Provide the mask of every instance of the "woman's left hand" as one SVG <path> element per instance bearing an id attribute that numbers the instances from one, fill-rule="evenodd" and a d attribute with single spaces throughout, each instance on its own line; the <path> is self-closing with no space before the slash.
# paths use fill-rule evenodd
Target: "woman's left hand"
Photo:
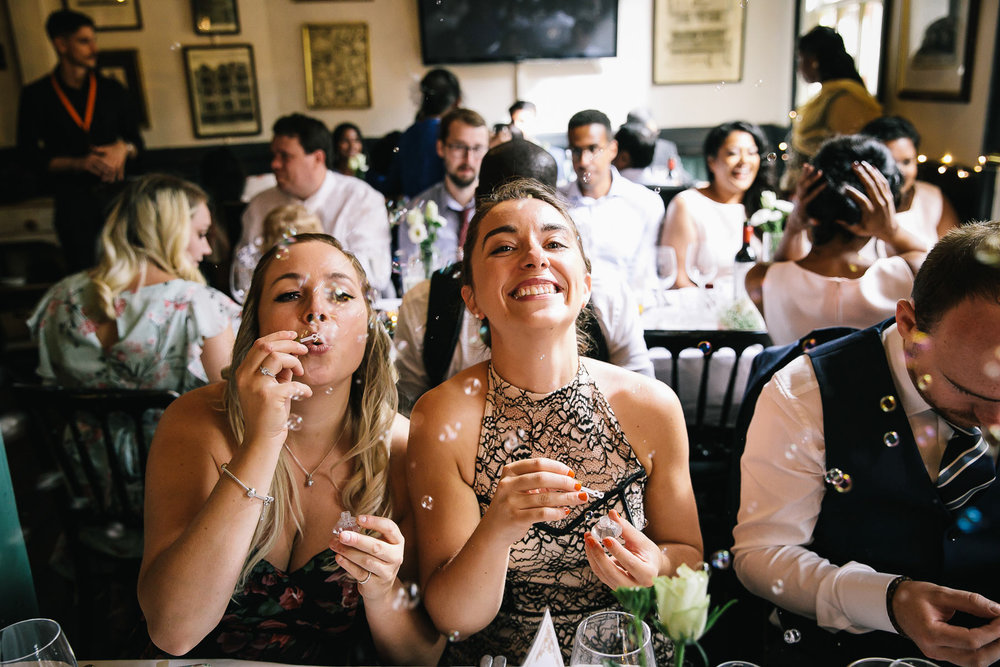
<path id="1" fill-rule="evenodd" d="M 662 555 L 659 546 L 642 532 L 620 516 L 615 510 L 611 510 L 607 515 L 622 528 L 622 538 L 626 541 L 624 545 L 610 537 L 603 539 L 603 547 L 589 531 L 585 533 L 585 549 L 591 567 L 600 580 L 613 589 L 621 586 L 636 587 L 652 587 L 654 577 L 659 574 Z"/>
<path id="2" fill-rule="evenodd" d="M 851 186 L 845 186 L 845 193 L 858 204 L 861 211 L 861 221 L 854 225 L 839 221 L 842 226 L 855 233 L 860 231 L 883 240 L 892 237 L 896 230 L 894 199 L 888 182 L 883 174 L 876 168 L 867 162 L 854 163 L 853 170 L 865 187 L 866 195 Z"/>
<path id="3" fill-rule="evenodd" d="M 404 538 L 397 524 L 390 519 L 371 515 L 359 515 L 357 519 L 361 527 L 374 531 L 382 535 L 382 539 L 352 531 L 345 531 L 332 538 L 329 545 L 332 550 L 337 553 L 336 560 L 344 570 L 358 581 L 360 594 L 367 600 L 379 599 L 392 593 L 397 574 L 403 560 L 404 548 Z"/>

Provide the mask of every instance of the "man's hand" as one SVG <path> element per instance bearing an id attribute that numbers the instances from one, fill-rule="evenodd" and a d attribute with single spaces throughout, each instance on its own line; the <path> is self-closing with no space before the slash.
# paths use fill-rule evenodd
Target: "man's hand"
<path id="1" fill-rule="evenodd" d="M 99 176 L 105 182 L 114 182 L 124 179 L 124 170 L 129 151 L 128 144 L 121 139 L 114 143 L 93 147 L 90 154 L 85 158 L 85 169 Z"/>
<path id="2" fill-rule="evenodd" d="M 955 664 L 972 667 L 991 665 L 1000 659 L 1000 605 L 978 594 L 948 588 L 925 582 L 903 581 L 892 598 L 892 611 L 899 626 L 928 658 L 946 660 Z M 948 623 L 958 610 L 985 619 L 991 619 L 989 623 L 977 628 L 965 628 Z"/>

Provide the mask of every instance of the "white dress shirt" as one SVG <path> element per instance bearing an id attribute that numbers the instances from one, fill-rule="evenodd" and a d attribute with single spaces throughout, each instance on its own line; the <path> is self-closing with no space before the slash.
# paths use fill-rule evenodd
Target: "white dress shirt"
<path id="1" fill-rule="evenodd" d="M 637 304 L 627 286 L 615 275 L 598 276 L 593 274 L 591 298 L 601 330 L 607 342 L 610 363 L 654 378 L 653 367 L 644 340 Z M 431 387 L 423 356 L 424 343 L 431 281 L 422 281 L 405 293 L 398 314 L 394 340 L 397 352 L 396 365 L 399 376 L 397 386 L 403 402 L 414 402 Z M 466 368 L 490 358 L 490 352 L 479 336 L 479 321 L 463 308 L 461 331 L 445 377 L 449 378 Z"/>
<path id="2" fill-rule="evenodd" d="M 809 549 L 825 492 L 835 493 L 824 481 L 826 469 L 821 394 L 809 355 L 802 355 L 777 372 L 761 392 L 748 433 L 746 449 L 741 461 L 742 483 L 738 524 L 734 530 L 734 568 L 741 581 L 752 592 L 792 612 L 815 619 L 820 627 L 833 631 L 845 630 L 856 634 L 878 629 L 895 633 L 887 614 L 885 600 L 887 585 L 900 573 L 880 573 L 867 565 L 853 561 L 839 567 Z M 901 407 L 905 412 L 930 478 L 936 480 L 941 457 L 953 431 L 921 397 L 907 374 L 901 338 L 894 323 L 883 332 L 882 340 Z M 850 527 L 845 526 L 844 539 L 851 540 Z"/>
<path id="3" fill-rule="evenodd" d="M 231 287 L 234 297 L 241 303 L 249 286 L 254 268 L 262 253 L 254 243 L 262 234 L 264 219 L 270 211 L 282 205 L 300 204 L 319 217 L 325 232 L 334 237 L 361 261 L 368 275 L 369 283 L 383 294 L 391 291 L 391 264 L 390 231 L 384 197 L 361 179 L 328 171 L 318 190 L 306 199 L 301 200 L 274 187 L 257 194 L 248 205 L 242 217 L 242 234 L 234 253 Z"/>
<path id="4" fill-rule="evenodd" d="M 576 181 L 563 188 L 562 193 L 570 205 L 570 214 L 577 226 L 586 251 L 593 264 L 595 273 L 602 271 L 618 271 L 633 289 L 643 288 L 657 280 L 655 248 L 665 211 L 663 201 L 656 193 L 621 176 L 614 167 L 610 167 L 612 180 L 610 190 L 605 196 L 595 199 L 582 194 Z"/>

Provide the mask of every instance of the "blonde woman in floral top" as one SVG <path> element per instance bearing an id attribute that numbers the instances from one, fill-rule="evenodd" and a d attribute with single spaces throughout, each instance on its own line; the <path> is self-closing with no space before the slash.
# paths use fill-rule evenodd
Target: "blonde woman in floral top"
<path id="1" fill-rule="evenodd" d="M 131 182 L 114 205 L 101 236 L 100 264 L 93 270 L 70 275 L 52 288 L 42 299 L 28 323 L 39 344 L 38 373 L 44 382 L 69 387 L 173 389 L 181 393 L 221 378 L 221 371 L 229 362 L 239 310 L 227 296 L 207 286 L 196 265 L 210 250 L 205 236 L 211 223 L 205 192 L 191 183 L 166 175 L 150 175 Z"/>

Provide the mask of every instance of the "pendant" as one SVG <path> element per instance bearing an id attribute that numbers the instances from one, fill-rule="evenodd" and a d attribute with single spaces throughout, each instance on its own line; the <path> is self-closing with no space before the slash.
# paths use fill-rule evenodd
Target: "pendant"
<path id="1" fill-rule="evenodd" d="M 309 475 L 308 475 L 305 482 L 305 486 L 307 487 L 311 487 L 314 483 L 314 481 L 311 474 Z"/>

